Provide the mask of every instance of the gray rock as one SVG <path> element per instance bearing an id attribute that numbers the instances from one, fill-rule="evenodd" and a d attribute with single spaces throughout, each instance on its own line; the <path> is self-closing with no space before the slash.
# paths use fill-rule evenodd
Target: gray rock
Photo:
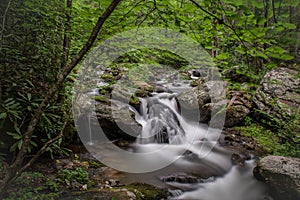
<path id="1" fill-rule="evenodd" d="M 230 98 L 223 101 L 220 101 L 216 103 L 211 103 L 211 105 L 207 105 L 203 106 L 208 110 L 202 109 L 204 110 L 200 113 L 202 114 L 203 112 L 203 118 L 205 115 L 207 119 L 209 108 L 214 108 L 214 111 L 218 111 L 214 114 L 211 115 L 213 115 L 212 119 L 219 118 L 217 117 L 224 115 L 226 111 L 226 114 L 224 126 L 227 127 L 232 127 L 242 122 L 246 116 L 250 113 L 253 106 L 251 100 L 251 96 L 250 96 L 244 92 L 240 91 L 231 91 L 230 95 L 229 93 Z"/>
<path id="2" fill-rule="evenodd" d="M 269 126 L 280 127 L 280 122 L 288 121 L 295 110 L 300 107 L 300 79 L 297 75 L 298 71 L 286 68 L 279 68 L 269 71 L 264 77 L 262 81 L 261 86 L 256 92 L 253 99 L 254 104 L 256 108 L 255 117 L 263 122 L 265 121 Z"/>
<path id="3" fill-rule="evenodd" d="M 230 94 L 231 99 L 229 100 L 228 101 L 228 105 L 226 113 L 225 127 L 232 127 L 243 121 L 246 116 L 250 113 L 253 107 L 252 101 L 251 100 L 251 96 L 244 92 L 240 91 L 232 91 Z"/>
<path id="4" fill-rule="evenodd" d="M 115 103 L 117 102 L 114 102 L 109 105 L 103 104 L 97 104 L 96 107 L 97 118 L 101 127 L 103 131 L 107 134 L 108 138 L 113 139 L 125 138 L 126 139 L 134 139 L 141 131 L 141 125 L 138 124 L 134 119 L 134 113 L 128 110 L 128 105 L 124 104 L 122 104 L 122 102 Z"/>
<path id="5" fill-rule="evenodd" d="M 267 156 L 260 161 L 257 166 L 254 170 L 254 174 L 256 178 L 263 181 L 268 184 L 271 188 L 273 195 L 276 200 L 296 200 L 300 199 L 300 158 L 291 158 L 279 156 Z"/>

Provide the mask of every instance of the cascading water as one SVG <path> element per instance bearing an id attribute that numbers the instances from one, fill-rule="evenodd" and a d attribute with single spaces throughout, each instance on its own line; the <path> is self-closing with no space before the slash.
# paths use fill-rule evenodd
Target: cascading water
<path id="1" fill-rule="evenodd" d="M 266 195 L 266 187 L 253 178 L 252 171 L 255 164 L 254 160 L 248 160 L 241 165 L 232 166 L 231 161 L 232 152 L 218 145 L 217 140 L 219 135 L 217 130 L 213 129 L 209 129 L 207 125 L 187 121 L 179 112 L 178 106 L 176 100 L 176 95 L 165 93 L 155 94 L 151 97 L 141 99 L 140 113 L 132 108 L 130 109 L 135 112 L 135 118 L 138 123 L 142 125 L 142 131 L 133 146 L 136 152 L 152 152 L 163 147 L 163 151 L 159 151 L 152 157 L 145 158 L 145 162 L 159 162 L 163 159 L 176 158 L 174 163 L 167 167 L 156 174 L 151 173 L 143 176 L 146 178 L 168 174 L 184 173 L 197 174 L 201 177 L 216 176 L 220 178 L 206 179 L 209 181 L 204 181 L 200 178 L 196 179 L 193 183 L 182 183 L 176 182 L 176 178 L 172 181 L 165 180 L 163 181 L 173 188 L 170 192 L 174 199 L 226 200 L 255 200 L 272 199 Z"/>
<path id="2" fill-rule="evenodd" d="M 141 124 L 143 128 L 141 133 L 137 139 L 137 143 L 141 144 L 158 143 L 181 144 L 184 142 L 185 137 L 185 131 L 181 127 L 178 120 L 178 112 L 177 103 L 173 95 L 160 94 L 154 97 L 148 97 L 148 99 L 141 99 L 142 104 L 141 105 L 140 116 L 136 111 L 136 121 Z"/>

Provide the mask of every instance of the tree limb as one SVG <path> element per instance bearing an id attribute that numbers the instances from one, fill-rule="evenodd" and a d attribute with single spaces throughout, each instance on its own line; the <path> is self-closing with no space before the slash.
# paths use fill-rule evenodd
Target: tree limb
<path id="1" fill-rule="evenodd" d="M 48 147 L 58 140 L 62 137 L 66 126 L 67 126 L 69 120 L 72 113 L 72 111 L 70 111 L 64 120 L 64 123 L 58 135 L 45 143 L 41 149 L 29 160 L 19 171 L 19 173 L 23 172 L 24 171 L 29 167 L 45 152 L 47 148 Z"/>

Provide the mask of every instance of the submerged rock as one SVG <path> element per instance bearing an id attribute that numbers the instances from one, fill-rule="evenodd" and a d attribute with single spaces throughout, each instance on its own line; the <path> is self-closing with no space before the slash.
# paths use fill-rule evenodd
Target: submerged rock
<path id="1" fill-rule="evenodd" d="M 254 174 L 256 178 L 265 182 L 270 186 L 276 200 L 295 200 L 300 199 L 300 158 L 291 158 L 279 156 L 267 156 L 260 161 L 257 166 L 254 170 Z"/>

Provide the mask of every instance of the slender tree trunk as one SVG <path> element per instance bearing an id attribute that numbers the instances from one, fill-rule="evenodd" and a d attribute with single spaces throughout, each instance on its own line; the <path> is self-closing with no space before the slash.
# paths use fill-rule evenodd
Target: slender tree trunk
<path id="1" fill-rule="evenodd" d="M 275 6 L 275 0 L 272 0 L 272 7 L 273 17 L 274 23 L 277 23 L 276 13 Z"/>
<path id="2" fill-rule="evenodd" d="M 66 0 L 66 13 L 64 26 L 63 47 L 63 53 L 61 65 L 61 69 L 63 69 L 66 65 L 68 63 L 70 51 L 71 41 L 71 24 L 72 6 L 72 0 Z M 63 92 L 65 91 L 65 86 L 63 85 L 58 95 L 57 100 L 57 104 L 59 107 L 59 113 L 60 111 L 61 113 L 64 102 L 64 96 Z"/>
<path id="3" fill-rule="evenodd" d="M 296 7 L 290 6 L 289 9 L 289 23 L 294 24 L 297 26 L 296 20 L 295 17 Z M 296 50 L 295 45 L 289 45 L 288 49 L 289 51 L 289 53 L 294 53 Z M 295 35 L 297 35 L 296 31 L 297 31 L 296 29 L 294 33 L 294 31 L 289 32 L 289 37 L 298 37 Z"/>
<path id="4" fill-rule="evenodd" d="M 0 61 L 1 62 L 0 65 L 0 77 L 4 77 L 3 76 L 5 73 L 5 63 L 4 61 L 5 57 L 2 50 L 4 41 L 4 36 L 5 28 L 7 21 L 7 14 L 9 10 L 11 4 L 11 0 L 6 1 L 8 2 L 4 1 L 2 4 L 3 4 L 3 8 L 1 4 L 1 10 L 3 9 L 3 14 L 2 18 L 0 34 L 0 56 L 2 57 Z M 3 88 L 1 80 L 0 81 L 0 104 L 2 103 L 3 99 L 2 95 L 3 93 Z"/>
<path id="5" fill-rule="evenodd" d="M 114 10 L 121 1 L 122 0 L 113 0 L 109 6 L 103 14 L 99 17 L 97 22 L 93 29 L 91 34 L 88 40 L 76 56 L 72 60 L 70 63 L 63 68 L 62 73 L 58 77 L 56 82 L 50 89 L 47 93 L 42 102 L 39 106 L 31 120 L 25 133 L 24 134 L 23 143 L 13 164 L 8 167 L 7 172 L 0 186 L 0 199 L 2 194 L 3 195 L 7 188 L 12 182 L 15 177 L 19 175 L 19 171 L 23 163 L 24 157 L 26 153 L 31 140 L 32 135 L 39 120 L 45 108 L 53 97 L 58 91 L 61 86 L 68 75 L 72 70 L 82 59 L 86 53 L 90 50 L 96 39 L 98 34 L 104 23 L 109 17 Z"/>
<path id="6" fill-rule="evenodd" d="M 296 33 L 297 31 L 296 35 L 297 33 L 296 39 L 297 37 L 296 41 L 298 42 L 295 43 L 296 59 L 296 60 L 300 61 L 300 3 L 297 8 L 298 12 L 297 10 L 296 18 L 296 22 L 297 28 Z"/>
<path id="7" fill-rule="evenodd" d="M 266 22 L 264 24 L 264 28 L 267 28 L 269 25 L 269 18 L 268 20 L 269 12 L 269 0 L 265 0 L 265 6 L 264 10 L 265 8 L 264 14 L 264 18 L 265 16 Z M 264 44 L 264 50 L 268 49 L 267 48 L 267 44 Z"/>
<path id="8" fill-rule="evenodd" d="M 70 33 L 71 35 L 71 23 L 72 5 L 72 0 L 67 0 L 66 5 L 66 15 L 65 28 L 64 33 L 63 50 L 63 56 L 61 68 L 65 67 L 66 63 L 67 64 L 69 57 L 70 48 L 71 42 Z"/>

